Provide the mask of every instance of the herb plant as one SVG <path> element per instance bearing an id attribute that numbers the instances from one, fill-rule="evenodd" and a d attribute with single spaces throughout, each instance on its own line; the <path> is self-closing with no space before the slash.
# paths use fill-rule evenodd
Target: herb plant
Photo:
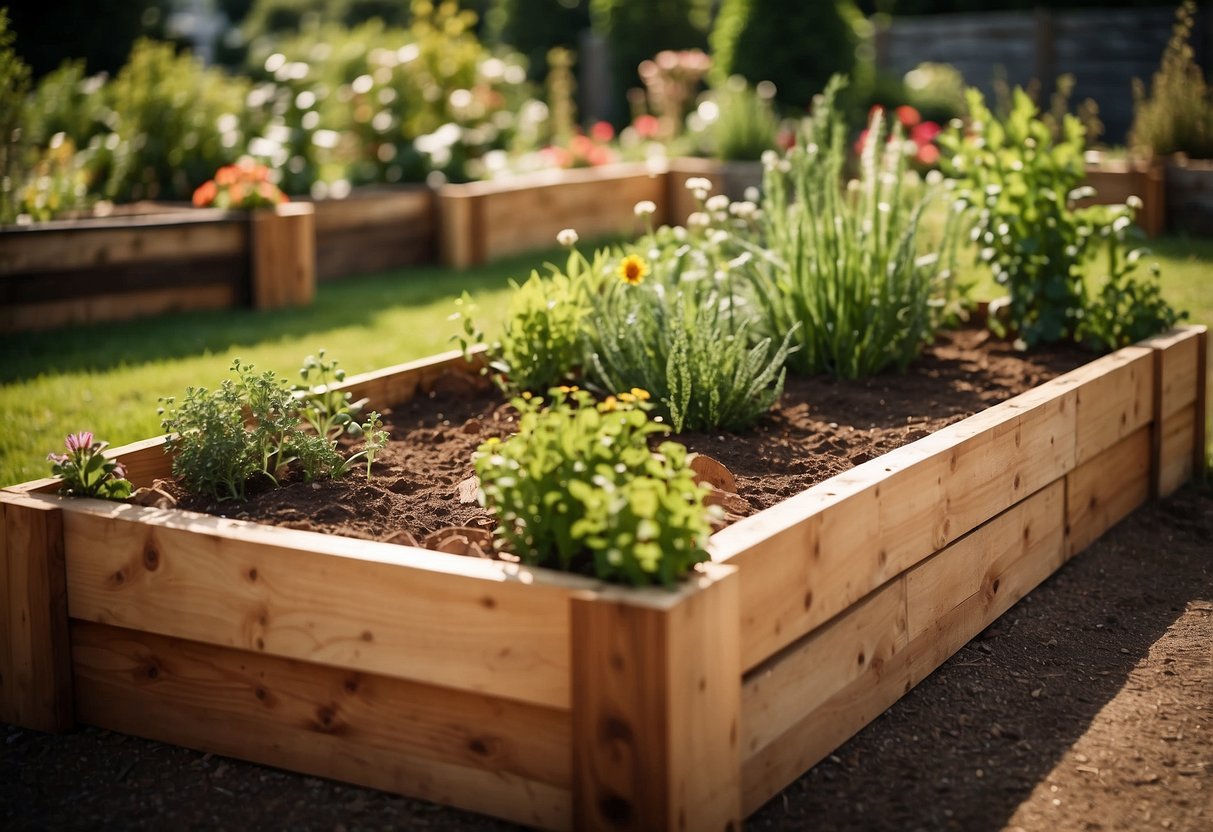
<path id="1" fill-rule="evenodd" d="M 351 393 L 335 389 L 335 385 L 345 380 L 346 374 L 336 359 L 326 359 L 326 350 L 320 349 L 317 354 L 307 356 L 300 369 L 301 382 L 295 385 L 294 391 L 302 418 L 322 437 L 335 438 L 352 427 L 357 427 L 356 419 L 368 402 L 366 398 L 353 402 Z"/>
<path id="2" fill-rule="evenodd" d="M 65 443 L 68 453 L 64 454 L 50 453 L 47 458 L 52 464 L 52 473 L 63 480 L 59 493 L 64 496 L 89 497 L 116 500 L 123 500 L 130 496 L 132 487 L 126 476 L 124 467 L 120 462 L 106 458 L 103 453 L 107 443 L 94 440 L 92 432 L 85 431 L 66 436 Z"/>
<path id="3" fill-rule="evenodd" d="M 520 415 L 517 434 L 504 441 L 492 439 L 480 446 L 474 458 L 483 502 L 497 517 L 496 545 L 520 557 L 524 563 L 557 568 L 615 582 L 672 585 L 708 556 L 705 549 L 713 510 L 702 505 L 707 489 L 694 481 L 684 446 L 669 441 L 661 443 L 655 454 L 648 448 L 649 437 L 667 432 L 670 428 L 649 418 L 646 392 L 637 389 L 596 403 L 588 392 L 573 388 L 552 389 L 550 403 L 528 394 L 512 400 Z"/>
<path id="4" fill-rule="evenodd" d="M 945 151 L 945 169 L 956 178 L 957 203 L 966 211 L 979 260 L 989 266 L 997 283 L 1007 288 L 1008 297 L 991 306 L 990 327 L 1001 335 L 1014 334 L 1024 346 L 1066 340 L 1080 340 L 1105 349 L 1120 346 L 1129 333 L 1149 334 L 1173 324 L 1177 316 L 1160 298 L 1155 278 L 1144 278 L 1133 271 L 1142 252 L 1126 251 L 1134 210 L 1129 206 L 1073 207 L 1073 202 L 1094 192 L 1083 186 L 1083 127 L 1075 116 L 1063 115 L 1057 140 L 1025 91 L 1016 89 L 1009 117 L 1000 121 L 990 112 L 978 90 L 968 91 L 970 118 L 967 135 L 955 129 L 939 139 Z M 1111 271 L 1104 289 L 1098 290 L 1090 274 L 1101 240 L 1106 244 Z"/>
<path id="5" fill-rule="evenodd" d="M 788 367 L 803 374 L 826 372 L 850 378 L 874 374 L 888 368 L 904 369 L 932 338 L 951 285 L 944 257 L 920 254 L 920 223 L 932 192 L 919 189 L 917 177 L 907 173 L 899 126 L 895 124 L 890 142 L 882 111 L 874 112 L 862 154 L 858 179 L 842 189 L 847 146 L 844 123 L 834 104 L 843 82 L 836 77 L 817 101 L 802 138 L 783 160 L 767 155 L 758 241 L 746 245 L 748 256 L 740 261 L 764 332 L 773 337 L 795 332 L 796 351 L 789 354 Z M 953 229 L 949 222 L 938 249 L 946 253 L 952 248 Z"/>
<path id="6" fill-rule="evenodd" d="M 369 479 L 372 460 L 388 439 L 378 415 L 373 412 L 363 424 L 352 423 L 348 399 L 325 386 L 318 399 L 309 400 L 271 371 L 261 373 L 236 359 L 231 367 L 236 379 L 225 379 L 215 391 L 190 387 L 180 404 L 171 398 L 163 400 L 162 427 L 169 434 L 165 450 L 174 454 L 173 470 L 189 490 L 220 500 L 244 498 L 248 483 L 263 480 L 276 485 L 282 470 L 294 463 L 307 481 L 345 475 L 357 459 L 365 460 Z M 342 431 L 365 440 L 363 449 L 344 460 L 335 443 Z M 323 365 L 325 372 L 340 373 L 335 362 L 325 362 L 322 355 L 312 366 L 313 372 Z M 301 424 L 308 423 L 312 430 L 304 430 Z"/>
<path id="7" fill-rule="evenodd" d="M 1131 143 L 1134 149 L 1146 155 L 1163 156 L 1181 151 L 1194 158 L 1213 158 L 1213 89 L 1206 80 L 1205 74 L 1196 62 L 1191 39 L 1197 3 L 1185 0 L 1178 8 L 1173 34 L 1163 54 L 1159 69 L 1153 76 L 1148 96 L 1140 80 L 1134 79 L 1134 118 L 1130 133 Z"/>
<path id="8" fill-rule="evenodd" d="M 682 245 L 671 251 L 653 247 L 654 265 L 638 254 L 629 254 L 619 261 L 617 277 L 590 299 L 594 309 L 586 324 L 587 382 L 604 391 L 638 387 L 651 392 L 656 410 L 675 430 L 746 429 L 771 408 L 782 392 L 785 373 L 783 366 L 790 351 L 791 331 L 773 346 L 772 338 L 753 338 L 749 312 L 741 307 L 730 264 L 714 262 L 704 246 Z"/>

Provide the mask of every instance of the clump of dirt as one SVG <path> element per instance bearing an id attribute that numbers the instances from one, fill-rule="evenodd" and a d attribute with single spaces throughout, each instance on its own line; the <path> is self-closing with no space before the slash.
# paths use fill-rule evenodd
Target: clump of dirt
<path id="1" fill-rule="evenodd" d="M 675 437 L 693 451 L 709 455 L 726 465 L 738 479 L 738 515 L 757 512 L 836 474 L 1011 397 L 1090 360 L 1091 354 L 1066 346 L 1022 354 L 984 330 L 968 329 L 944 333 L 905 374 L 887 374 L 850 382 L 823 376 L 789 379 L 779 404 L 749 432 L 688 432 Z M 358 470 L 341 481 L 288 482 L 282 487 L 253 494 L 244 502 L 215 502 L 188 494 L 170 484 L 181 508 L 286 527 L 382 541 L 399 540 L 404 532 L 419 540 L 441 528 L 455 526 L 489 529 L 495 524 L 490 515 L 460 491 L 459 484 L 472 476 L 472 452 L 489 437 L 505 438 L 515 431 L 515 411 L 496 391 L 449 384 L 383 414 L 392 441 L 375 459 L 370 481 Z"/>

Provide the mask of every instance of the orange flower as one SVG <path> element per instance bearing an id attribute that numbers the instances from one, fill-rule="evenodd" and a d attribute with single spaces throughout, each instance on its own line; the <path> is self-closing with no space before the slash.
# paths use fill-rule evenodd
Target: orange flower
<path id="1" fill-rule="evenodd" d="M 624 257 L 619 266 L 617 272 L 621 280 L 633 286 L 640 284 L 650 271 L 649 265 L 643 258 L 634 254 Z"/>
<path id="2" fill-rule="evenodd" d="M 216 184 L 213 180 L 208 180 L 195 191 L 193 195 L 192 202 L 195 207 L 206 207 L 212 204 L 218 192 Z"/>
<path id="3" fill-rule="evenodd" d="M 235 165 L 228 165 L 221 168 L 216 172 L 214 182 L 220 186 L 229 186 L 238 182 L 241 177 L 241 170 Z"/>
<path id="4" fill-rule="evenodd" d="M 235 208 L 243 207 L 242 204 L 246 197 L 246 188 L 243 183 L 237 182 L 230 187 L 229 192 L 229 206 Z"/>

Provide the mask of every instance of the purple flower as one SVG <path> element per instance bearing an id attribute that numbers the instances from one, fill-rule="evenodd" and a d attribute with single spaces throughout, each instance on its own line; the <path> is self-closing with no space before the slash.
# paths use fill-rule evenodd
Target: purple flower
<path id="1" fill-rule="evenodd" d="M 52 452 L 48 454 L 47 459 L 50 462 L 57 464 L 62 464 L 67 462 L 69 458 L 66 454 L 57 454 Z"/>
<path id="2" fill-rule="evenodd" d="M 122 479 L 126 478 L 126 472 L 125 468 L 121 462 L 117 462 L 112 470 L 112 474 L 115 478 Z"/>
<path id="3" fill-rule="evenodd" d="M 65 440 L 65 444 L 69 451 L 75 452 L 90 449 L 93 443 L 93 434 L 87 430 L 82 432 L 68 435 Z"/>

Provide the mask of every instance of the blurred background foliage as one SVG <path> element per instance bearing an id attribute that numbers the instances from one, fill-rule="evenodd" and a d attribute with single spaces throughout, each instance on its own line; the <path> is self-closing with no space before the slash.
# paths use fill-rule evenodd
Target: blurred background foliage
<path id="1" fill-rule="evenodd" d="M 571 165 L 684 153 L 748 160 L 788 139 L 827 79 L 839 71 L 852 77 L 843 103 L 856 134 L 872 104 L 913 107 L 924 121 L 942 124 L 964 113 L 964 79 L 948 64 L 922 64 L 903 76 L 877 72 L 873 42 L 882 16 L 1033 9 L 1038 0 L 391 0 L 63 0 L 12 4 L 0 47 L 0 223 L 22 214 L 38 220 L 98 201 L 183 200 L 218 167 L 249 154 L 267 163 L 290 195 L 342 196 L 358 185 L 468 180 L 556 164 Z M 1137 144 L 1175 145 L 1163 134 L 1180 106 L 1197 114 L 1212 112 L 1206 91 L 1181 80 L 1143 93 Z M 1155 7 L 1157 0 L 1066 0 L 1066 8 Z M 1201 72 L 1190 60 L 1172 76 Z"/>

